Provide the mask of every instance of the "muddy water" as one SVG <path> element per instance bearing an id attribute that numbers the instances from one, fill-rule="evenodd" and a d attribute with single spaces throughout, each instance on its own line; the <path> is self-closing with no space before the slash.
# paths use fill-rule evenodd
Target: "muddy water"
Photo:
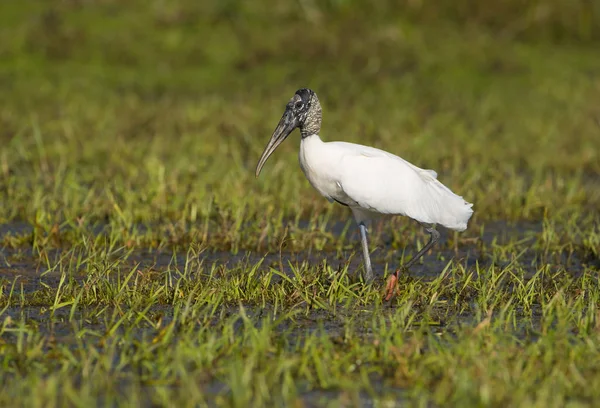
<path id="1" fill-rule="evenodd" d="M 426 279 L 435 279 L 446 266 L 450 259 L 454 259 L 468 268 L 477 265 L 484 270 L 492 264 L 490 256 L 481 253 L 479 248 L 520 241 L 520 247 L 525 249 L 518 262 L 524 269 L 526 278 L 535 274 L 540 266 L 547 263 L 556 268 L 567 265 L 569 273 L 576 275 L 583 272 L 585 265 L 600 268 L 600 260 L 586 258 L 577 253 L 562 252 L 547 256 L 526 247 L 533 244 L 543 229 L 541 223 L 524 223 L 512 224 L 499 221 L 486 223 L 480 237 L 469 243 L 463 244 L 456 250 L 449 249 L 444 243 L 448 237 L 448 231 L 440 229 L 441 243 L 422 258 L 423 262 L 413 266 L 409 272 L 412 277 Z M 236 253 L 203 251 L 198 259 L 205 267 L 218 266 L 230 268 L 250 266 L 263 260 L 261 268 L 265 271 L 269 266 L 289 275 L 293 274 L 291 265 L 299 266 L 307 263 L 314 266 L 321 266 L 325 263 L 331 267 L 340 270 L 347 265 L 350 273 L 358 274 L 362 269 L 362 258 L 359 246 L 359 237 L 357 231 L 352 231 L 347 239 L 356 243 L 353 250 L 345 251 L 340 254 L 328 252 L 303 252 L 261 253 L 249 251 Z M 51 287 L 58 284 L 60 277 L 58 272 L 48 270 L 47 264 L 54 264 L 66 250 L 54 249 L 45 251 L 43 257 L 29 247 L 9 248 L 0 246 L 0 280 L 14 283 L 19 291 L 32 292 L 43 287 L 42 282 Z M 188 256 L 184 253 L 174 253 L 170 251 L 150 251 L 138 250 L 128 254 L 123 254 L 126 265 L 159 272 L 176 267 L 182 271 Z M 403 250 L 393 251 L 390 246 L 391 237 L 382 234 L 379 240 L 380 244 L 371 254 L 375 275 L 381 277 L 398 266 Z M 32 227 L 22 222 L 0 225 L 0 242 L 8 235 L 21 235 L 31 233 Z M 331 223 L 330 232 L 335 235 L 341 234 L 347 223 Z M 418 249 L 409 241 L 403 255 L 407 258 Z M 84 280 L 85 262 L 80 267 L 80 273 L 75 273 L 72 277 L 78 280 Z M 512 261 L 508 259 L 495 266 L 502 267 L 506 266 Z"/>
<path id="2" fill-rule="evenodd" d="M 577 253 L 557 253 L 549 256 L 527 248 L 533 244 L 544 228 L 538 223 L 509 224 L 502 222 L 493 222 L 485 225 L 482 235 L 472 242 L 464 243 L 456 250 L 449 249 L 444 243 L 448 238 L 448 232 L 441 229 L 442 243 L 423 257 L 423 262 L 413 266 L 408 273 L 412 278 L 427 280 L 437 278 L 452 258 L 473 271 L 476 264 L 483 271 L 494 263 L 487 251 L 481 252 L 481 248 L 490 248 L 496 244 L 520 242 L 519 247 L 525 250 L 518 260 L 526 278 L 536 273 L 543 264 L 555 270 L 566 268 L 571 275 L 579 275 L 587 267 L 600 268 L 600 260 L 587 258 Z M 354 250 L 344 251 L 340 253 L 307 252 L 259 253 L 250 251 L 237 253 L 203 251 L 195 262 L 202 262 L 205 271 L 212 267 L 245 269 L 262 261 L 261 270 L 265 271 L 269 268 L 274 268 L 290 276 L 294 273 L 291 266 L 310 265 L 321 267 L 324 263 L 337 270 L 348 266 L 349 273 L 357 276 L 362 268 L 358 234 L 354 231 L 347 239 L 356 243 Z M 51 290 L 58 287 L 61 276 L 57 270 L 48 270 L 47 264 L 54 265 L 68 249 L 56 249 L 46 250 L 43 256 L 29 247 L 12 248 L 0 247 L 0 282 L 6 295 L 13 287 L 16 295 L 32 293 L 39 290 Z M 163 279 L 166 271 L 183 270 L 188 257 L 187 253 L 174 253 L 170 251 L 151 251 L 137 250 L 132 252 L 113 255 L 121 261 L 121 270 L 126 273 L 134 268 L 156 274 L 157 279 Z M 376 276 L 383 277 L 387 269 L 394 270 L 400 261 L 402 250 L 393 251 L 389 243 L 391 238 L 381 235 L 379 247 L 373 250 L 372 259 Z M 281 327 L 282 331 L 291 329 L 305 332 L 318 329 L 318 322 L 327 322 L 325 328 L 329 335 L 343 335 L 344 324 L 333 316 L 322 316 L 323 311 L 315 311 L 314 314 L 295 321 L 293 328 Z M 21 308 L 11 307 L 3 313 L 15 321 L 24 318 L 47 323 L 49 312 L 36 308 Z M 44 323 L 41 329 L 60 338 L 73 332 L 67 317 L 61 318 L 62 308 L 52 321 L 52 325 Z M 0 226 L 0 241 L 8 234 L 17 235 L 31 233 L 31 228 L 23 222 Z M 70 278 L 82 282 L 86 280 L 88 271 L 95 268 L 83 262 L 78 268 L 69 268 L 72 272 Z M 172 316 L 172 310 L 158 308 L 150 313 L 160 314 L 167 322 Z M 340 234 L 346 224 L 332 224 L 332 233 Z M 413 243 L 408 243 L 405 253 L 407 257 L 417 249 Z M 511 259 L 506 259 L 493 266 L 502 267 L 510 265 Z M 81 321 L 85 318 L 85 311 L 81 311 Z M 269 311 L 260 310 L 256 313 L 264 313 Z M 271 282 L 276 282 L 279 278 L 275 277 Z M 467 322 L 470 316 L 465 316 Z"/>
<path id="3" fill-rule="evenodd" d="M 454 259 L 472 269 L 476 264 L 485 271 L 494 261 L 479 249 L 519 241 L 519 248 L 526 248 L 519 260 L 526 276 L 531 276 L 544 264 L 548 263 L 555 269 L 568 265 L 568 272 L 577 275 L 584 270 L 585 265 L 600 269 L 600 260 L 589 259 L 577 253 L 560 253 L 549 256 L 528 248 L 539 236 L 543 229 L 540 223 L 509 224 L 502 222 L 492 222 L 485 225 L 482 235 L 471 243 L 464 243 L 456 251 L 443 244 L 448 238 L 448 231 L 441 230 L 442 244 L 424 256 L 423 262 L 412 267 L 408 273 L 415 278 L 427 280 L 436 278 L 446 266 L 449 260 Z M 230 253 L 205 251 L 200 254 L 198 261 L 209 267 L 213 265 L 230 268 L 242 268 L 246 265 L 251 266 L 263 260 L 261 269 L 275 268 L 290 276 L 293 272 L 290 265 L 301 265 L 305 263 L 315 266 L 326 264 L 332 267 L 341 269 L 347 265 L 351 273 L 361 270 L 362 266 L 358 235 L 354 230 L 347 239 L 356 243 L 354 250 L 338 253 L 299 253 L 287 252 L 270 254 L 253 252 Z M 45 287 L 56 288 L 61 280 L 58 272 L 48 270 L 47 264 L 53 265 L 68 249 L 54 249 L 45 251 L 43 256 L 28 247 L 16 248 L 0 247 L 0 281 L 5 293 L 14 285 L 16 293 L 32 293 Z M 52 340 L 48 343 L 57 342 L 76 348 L 80 346 L 72 334 L 84 326 L 87 330 L 102 333 L 106 331 L 106 322 L 94 320 L 92 310 L 77 310 L 72 320 L 69 315 L 70 307 L 58 309 L 50 319 L 51 311 L 40 306 L 6 308 L 0 318 L 1 322 L 8 318 L 14 321 L 25 320 L 36 324 L 39 332 Z M 276 329 L 282 333 L 287 333 L 288 347 L 298 347 L 307 333 L 324 334 L 333 339 L 343 340 L 346 329 L 342 310 L 335 315 L 325 310 L 315 310 L 310 313 L 299 316 L 293 321 L 282 321 Z M 187 254 L 168 251 L 148 251 L 138 250 L 126 255 L 125 263 L 132 268 L 139 264 L 139 269 L 155 271 L 158 275 L 174 268 L 182 270 L 187 260 Z M 383 276 L 387 268 L 394 269 L 403 251 L 392 251 L 390 244 L 391 238 L 383 234 L 379 240 L 380 246 L 373 251 L 372 258 L 376 276 Z M 344 400 L 345 396 L 341 392 L 330 390 L 306 390 L 301 395 L 305 406 L 321 406 L 332 400 Z M 31 234 L 32 228 L 23 222 L 0 226 L 0 241 L 7 235 Z M 163 306 L 155 306 L 148 313 L 149 318 L 160 316 L 166 326 L 173 318 L 173 309 Z M 229 390 L 227 384 L 217 382 L 203 385 L 207 394 L 227 394 Z M 261 318 L 274 312 L 269 309 L 247 307 L 246 314 L 254 321 L 260 322 Z M 367 338 L 371 335 L 369 331 L 370 314 L 365 313 L 365 321 L 355 320 L 357 331 L 364 322 L 364 331 L 360 335 Z M 139 326 L 133 335 L 140 339 L 155 334 L 154 328 Z M 358 397 L 360 406 L 375 406 L 374 397 L 362 391 Z M 82 263 L 79 271 L 75 271 L 72 278 L 83 282 L 88 265 Z M 9 344 L 16 344 L 18 334 L 6 333 L 0 339 Z M 531 321 L 516 335 L 532 338 Z M 345 227 L 345 223 L 332 224 L 330 232 L 339 236 Z M 376 393 L 383 392 L 383 378 L 372 378 Z M 395 399 L 400 402 L 404 397 L 403 390 L 386 388 L 384 393 L 396 392 Z M 474 316 L 458 316 L 465 325 L 475 325 Z M 235 316 L 240 311 L 236 306 L 222 312 L 227 316 Z M 410 256 L 417 248 L 410 241 L 405 251 L 405 256 Z M 151 404 L 150 396 L 158 387 L 148 387 L 148 405 Z M 502 267 L 511 263 L 509 258 L 497 266 Z M 243 329 L 243 322 L 239 321 L 239 330 Z M 358 401 L 348 400 L 350 406 Z M 87 344 L 96 341 L 87 339 Z"/>
<path id="4" fill-rule="evenodd" d="M 526 278 L 535 274 L 542 265 L 549 264 L 552 269 L 558 270 L 566 266 L 569 273 L 577 276 L 587 267 L 600 268 L 600 260 L 586 258 L 577 253 L 559 253 L 548 256 L 528 248 L 542 231 L 542 225 L 534 223 L 509 224 L 497 222 L 486 224 L 481 237 L 471 243 L 463 243 L 456 252 L 443 243 L 448 238 L 448 232 L 442 230 L 442 244 L 423 257 L 423 262 L 412 267 L 408 274 L 413 278 L 427 281 L 438 277 L 452 258 L 474 271 L 476 263 L 481 270 L 486 270 L 494 262 L 489 255 L 481 252 L 479 248 L 520 241 L 519 247 L 526 249 L 518 261 Z M 202 263 L 205 270 L 213 267 L 246 269 L 262 260 L 261 270 L 266 271 L 270 266 L 290 276 L 294 273 L 290 265 L 299 266 L 305 264 L 320 267 L 325 263 L 335 269 L 341 269 L 348 265 L 348 271 L 356 276 L 362 268 L 358 233 L 347 238 L 356 243 L 355 249 L 340 253 L 270 253 L 243 252 L 237 253 L 203 251 L 197 261 Z M 28 247 L 18 248 L 0 247 L 0 282 L 6 295 L 14 286 L 15 296 L 58 287 L 61 277 L 58 271 L 48 270 L 47 265 L 56 263 L 68 249 L 54 249 L 45 251 L 43 256 Z M 157 279 L 164 279 L 164 271 L 183 270 L 188 256 L 184 253 L 174 253 L 170 251 L 150 251 L 138 250 L 130 253 L 116 254 L 121 262 L 121 271 L 131 271 L 134 267 L 156 274 Z M 48 311 L 41 306 L 24 308 L 9 307 L 0 318 L 18 320 L 38 321 L 40 330 L 67 344 L 73 332 L 73 327 L 68 315 L 64 315 L 70 308 L 59 309 L 51 320 Z M 317 310 L 294 321 L 293 326 L 287 327 L 285 322 L 277 329 L 286 332 L 302 334 L 324 329 L 329 337 L 343 336 L 345 327 L 342 318 L 321 310 Z M 394 252 L 386 241 L 386 236 L 381 236 L 380 246 L 373 251 L 372 258 L 376 276 L 383 277 L 387 268 L 394 269 L 399 261 L 401 250 Z M 7 234 L 24 234 L 31 230 L 24 224 L 0 225 L 0 239 Z M 84 322 L 88 330 L 102 330 L 101 324 L 96 327 L 84 310 L 80 310 L 73 320 Z M 162 306 L 158 306 L 148 312 L 153 315 L 160 315 L 166 325 L 172 318 L 173 311 Z M 83 283 L 90 266 L 83 262 L 69 277 Z M 268 309 L 253 310 L 249 308 L 247 312 L 258 317 L 269 313 Z M 408 256 L 416 250 L 415 245 L 409 242 L 404 255 Z M 458 316 L 466 324 L 471 323 L 472 316 Z M 501 267 L 509 265 L 511 260 L 507 259 L 494 266 Z M 332 231 L 339 234 L 344 227 L 340 224 Z M 234 308 L 229 313 L 234 316 L 239 311 Z M 140 328 L 139 335 L 144 336 L 144 330 Z M 274 283 L 280 278 L 274 277 Z"/>

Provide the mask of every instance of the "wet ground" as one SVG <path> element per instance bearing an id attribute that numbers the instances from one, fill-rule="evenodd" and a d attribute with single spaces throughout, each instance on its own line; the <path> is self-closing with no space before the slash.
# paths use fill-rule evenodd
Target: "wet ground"
<path id="1" fill-rule="evenodd" d="M 445 245 L 449 232 L 440 228 L 441 242 L 423 257 L 423 262 L 415 265 L 408 272 L 413 278 L 435 279 L 452 258 L 469 268 L 478 265 L 480 269 L 485 269 L 494 263 L 491 257 L 482 252 L 481 248 L 518 242 L 524 249 L 518 260 L 524 271 L 526 278 L 536 273 L 541 265 L 549 264 L 553 268 L 566 267 L 569 273 L 575 276 L 583 271 L 585 265 L 600 268 L 600 260 L 566 250 L 548 255 L 537 251 L 532 247 L 543 228 L 542 223 L 518 223 L 492 222 L 486 224 L 480 237 L 473 239 L 457 248 L 450 249 Z M 347 240 L 356 243 L 355 249 L 341 252 L 287 252 L 275 253 L 248 251 L 241 251 L 237 253 L 204 250 L 198 256 L 197 261 L 206 267 L 219 266 L 223 268 L 231 268 L 255 265 L 262 260 L 261 269 L 275 268 L 288 275 L 293 275 L 291 266 L 307 264 L 321 266 L 325 264 L 341 271 L 347 264 L 349 272 L 358 275 L 362 269 L 362 258 L 359 247 L 359 235 L 353 231 Z M 47 267 L 60 259 L 67 249 L 54 249 L 44 250 L 43 256 L 28 246 L 13 248 L 0 246 L 0 279 L 18 283 L 25 293 L 41 289 L 44 285 L 53 286 L 59 283 L 60 273 Z M 124 251 L 106 257 L 118 257 L 132 267 L 138 265 L 139 269 L 155 271 L 159 273 L 168 269 L 181 269 L 189 260 L 187 253 L 164 250 L 136 250 L 129 252 Z M 392 239 L 382 234 L 378 248 L 372 248 L 373 269 L 376 277 L 384 277 L 387 268 L 391 271 L 399 266 L 403 249 L 393 251 L 388 242 Z M 32 226 L 23 223 L 0 224 L 0 243 L 5 237 L 32 234 Z M 403 256 L 407 257 L 416 251 L 414 243 L 407 241 Z M 331 231 L 334 235 L 340 235 L 346 223 L 333 224 Z M 73 274 L 73 278 L 83 280 L 86 267 L 85 261 L 79 265 L 80 274 Z M 506 259 L 494 266 L 504 267 L 513 259 Z M 102 233 L 103 227 L 98 227 L 96 232 Z M 86 258 L 82 252 L 81 258 Z"/>
<path id="2" fill-rule="evenodd" d="M 499 245 L 517 244 L 520 248 L 518 261 L 525 278 L 533 276 L 543 265 L 555 270 L 565 270 L 574 277 L 582 273 L 586 266 L 600 270 L 600 260 L 575 252 L 564 251 L 545 254 L 536 250 L 534 244 L 544 229 L 541 223 L 510 224 L 502 222 L 486 223 L 481 236 L 463 243 L 457 248 L 448 248 L 448 231 L 442 230 L 441 244 L 424 256 L 423 262 L 416 265 L 408 272 L 411 279 L 434 280 L 444 269 L 451 259 L 471 269 L 485 270 L 492 265 L 503 267 L 509 265 L 513 259 L 493 260 L 489 248 Z M 202 251 L 194 261 L 209 269 L 213 267 L 243 270 L 262 261 L 260 269 L 274 268 L 289 276 L 294 274 L 291 266 L 307 264 L 317 266 L 327 265 L 340 270 L 347 266 L 350 273 L 358 274 L 362 268 L 358 234 L 354 231 L 348 239 L 356 242 L 355 249 L 339 252 L 297 252 L 263 253 L 244 251 L 238 253 Z M 45 289 L 58 287 L 62 275 L 51 267 L 68 252 L 71 248 L 43 250 L 43 255 L 27 246 L 13 248 L 0 246 L 0 282 L 5 293 L 12 287 L 20 294 L 29 294 Z M 54 341 L 77 348 L 78 344 L 72 334 L 83 326 L 91 332 L 107 330 L 105 322 L 96 320 L 92 311 L 81 307 L 71 319 L 69 307 L 56 310 L 50 320 L 50 311 L 40 305 L 24 307 L 8 307 L 2 311 L 2 319 L 24 320 L 37 323 L 39 331 Z M 164 250 L 135 250 L 128 252 L 124 250 L 106 256 L 104 267 L 109 271 L 111 258 L 119 258 L 121 268 L 133 268 L 155 274 L 157 279 L 163 279 L 166 271 L 182 270 L 189 260 L 189 254 Z M 293 322 L 283 321 L 277 326 L 278 331 L 289 333 L 290 344 L 303 337 L 294 333 L 324 333 L 334 340 L 338 337 L 342 343 L 345 331 L 343 310 L 335 314 L 319 309 L 298 317 Z M 390 244 L 391 238 L 383 234 L 379 240 L 379 247 L 374 249 L 372 257 L 376 276 L 383 277 L 387 270 L 395 269 L 403 250 L 393 251 Z M 338 391 L 307 390 L 303 394 L 304 406 L 322 406 L 324 401 L 343 400 L 346 396 Z M 23 223 L 0 225 L 0 242 L 8 235 L 16 236 L 31 234 L 32 227 Z M 166 325 L 173 319 L 173 311 L 169 307 L 157 305 L 148 311 L 148 316 L 162 319 Z M 68 268 L 74 271 L 71 278 L 83 284 L 88 269 L 83 252 L 76 268 Z M 256 321 L 272 312 L 269 306 L 265 308 L 248 307 L 245 313 Z M 204 386 L 208 394 L 227 393 L 227 384 L 215 382 Z M 348 401 L 349 405 L 371 406 L 374 400 L 371 395 L 361 392 L 359 401 Z M 135 337 L 142 338 L 156 332 L 149 326 L 147 330 L 141 327 L 136 329 Z M 1 340 L 9 344 L 16 342 L 18 334 L 6 333 Z M 230 310 L 224 310 L 220 317 L 235 316 L 239 311 L 238 307 L 231 306 Z M 520 336 L 531 338 L 531 326 L 536 322 L 529 321 Z M 330 230 L 335 235 L 339 235 L 345 227 L 345 223 L 337 223 Z M 465 324 L 477 324 L 469 314 L 457 318 Z M 405 257 L 416 251 L 414 243 L 407 242 Z M 361 336 L 370 337 L 368 323 Z M 397 400 L 402 400 L 403 390 L 398 389 Z M 381 383 L 375 378 L 373 384 Z M 96 233 L 103 233 L 100 227 Z"/>
<path id="3" fill-rule="evenodd" d="M 549 255 L 535 251 L 533 244 L 544 228 L 540 223 L 526 223 L 510 224 L 503 222 L 493 222 L 485 225 L 481 237 L 460 245 L 459 249 L 449 249 L 445 242 L 448 238 L 448 232 L 442 229 L 441 243 L 422 258 L 423 262 L 415 265 L 408 271 L 409 279 L 434 280 L 453 259 L 471 270 L 478 268 L 485 271 L 492 265 L 501 268 L 510 264 L 514 259 L 509 257 L 499 262 L 481 248 L 517 243 L 520 247 L 518 261 L 525 279 L 534 275 L 543 265 L 551 270 L 566 270 L 572 277 L 581 274 L 585 267 L 600 268 L 600 260 L 574 252 L 556 252 Z M 250 251 L 236 253 L 203 251 L 192 261 L 202 266 L 193 270 L 208 270 L 218 268 L 224 271 L 236 269 L 239 273 L 261 262 L 260 270 L 265 271 L 271 267 L 291 277 L 294 269 L 301 265 L 310 265 L 320 267 L 326 264 L 339 271 L 347 266 L 350 274 L 357 277 L 362 270 L 362 259 L 359 247 L 359 235 L 353 232 L 348 239 L 356 243 L 355 249 L 338 253 L 312 251 L 308 254 L 304 252 L 259 253 Z M 41 254 L 29 247 L 0 247 L 0 279 L 5 292 L 13 287 L 17 293 L 25 294 L 55 288 L 60 284 L 61 274 L 57 269 L 48 269 L 48 265 L 54 265 L 69 249 L 48 249 Z M 104 268 L 107 279 L 118 278 L 110 272 L 110 259 L 118 259 L 121 270 L 137 268 L 140 272 L 152 274 L 153 279 L 163 279 L 167 271 L 182 271 L 190 260 L 189 254 L 163 250 L 139 250 L 123 251 L 107 254 L 102 265 L 94 265 L 93 268 Z M 396 268 L 402 254 L 402 250 L 393 251 L 384 235 L 380 238 L 381 245 L 373 250 L 372 257 L 375 276 L 381 278 Z M 344 324 L 337 324 L 335 318 L 320 315 L 324 311 L 318 311 L 312 316 L 304 317 L 306 325 L 301 319 L 295 323 L 297 330 L 313 330 L 318 322 L 327 322 L 326 327 L 330 336 L 341 335 Z M 21 316 L 40 322 L 47 320 L 38 307 L 23 308 L 11 307 L 4 311 L 5 315 L 17 320 Z M 7 235 L 31 234 L 32 226 L 22 223 L 0 225 L 0 241 Z M 90 269 L 82 252 L 78 266 L 68 268 L 72 273 L 70 278 L 83 284 Z M 46 329 L 58 337 L 67 337 L 72 331 L 66 315 L 64 325 L 54 323 Z M 159 315 L 168 321 L 171 314 L 170 310 L 158 307 L 150 312 Z M 332 233 L 339 235 L 344 228 L 344 222 L 333 225 Z M 404 256 L 408 256 L 416 250 L 414 244 L 408 242 Z M 88 318 L 89 330 L 95 329 L 93 323 Z M 275 276 L 270 282 L 275 283 L 283 278 Z M 258 314 L 268 313 L 268 310 L 256 310 Z M 77 254 L 70 253 L 70 259 L 78 258 Z M 81 320 L 88 317 L 82 311 Z M 282 326 L 282 330 L 290 329 Z"/>

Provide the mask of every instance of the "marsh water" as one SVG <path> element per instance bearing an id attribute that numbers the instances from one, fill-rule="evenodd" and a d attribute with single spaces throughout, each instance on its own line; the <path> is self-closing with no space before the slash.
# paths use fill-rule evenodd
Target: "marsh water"
<path id="1" fill-rule="evenodd" d="M 468 268 L 478 266 L 481 271 L 496 262 L 484 253 L 480 248 L 517 243 L 523 248 L 518 259 L 526 278 L 535 274 L 543 263 L 553 268 L 566 267 L 567 272 L 575 276 L 583 271 L 585 265 L 600 267 L 600 260 L 568 250 L 546 254 L 535 249 L 535 243 L 543 229 L 543 224 L 530 222 L 510 223 L 499 221 L 486 224 L 480 236 L 457 249 L 443 245 L 448 238 L 448 231 L 441 229 L 441 242 L 422 257 L 422 262 L 416 264 L 407 272 L 411 278 L 428 280 L 435 279 L 453 258 L 459 261 Z M 362 267 L 358 233 L 352 232 L 348 239 L 356 243 L 354 250 L 339 252 L 300 251 L 296 252 L 282 251 L 274 253 L 251 251 L 232 252 L 203 250 L 197 256 L 196 261 L 208 268 L 212 267 L 233 268 L 254 265 L 262 261 L 260 269 L 267 270 L 270 266 L 289 276 L 293 275 L 292 265 L 309 264 L 315 266 L 327 265 L 340 270 L 347 265 L 349 273 L 358 276 Z M 25 294 L 57 285 L 61 278 L 60 272 L 47 266 L 57 261 L 68 248 L 45 249 L 42 254 L 28 246 L 8 247 L 0 247 L 0 280 L 14 284 Z M 152 270 L 156 279 L 161 279 L 161 274 L 174 267 L 181 269 L 189 260 L 190 254 L 169 249 L 159 250 L 126 250 L 117 256 L 133 268 L 137 265 L 139 269 Z M 375 276 L 381 278 L 388 272 L 398 267 L 403 250 L 392 251 L 387 247 L 389 239 L 384 235 L 379 246 L 372 249 L 371 255 Z M 0 242 L 6 242 L 5 237 L 32 234 L 33 228 L 29 224 L 16 222 L 0 225 Z M 86 277 L 86 262 L 82 261 L 78 266 L 79 271 L 73 272 L 69 278 L 82 282 Z M 336 223 L 329 231 L 335 236 L 341 234 L 345 223 Z M 405 242 L 404 256 L 408 256 L 416 250 L 413 243 Z M 391 252 L 395 253 L 394 260 L 383 259 L 383 255 Z M 505 258 L 498 267 L 506 266 L 513 260 Z M 102 233 L 103 227 L 94 228 L 95 233 Z"/>
<path id="2" fill-rule="evenodd" d="M 444 244 L 447 239 L 448 232 L 442 228 L 440 243 L 423 256 L 423 261 L 413 266 L 408 273 L 415 278 L 433 279 L 440 273 L 451 259 L 459 259 L 467 268 L 478 264 L 481 270 L 490 265 L 492 260 L 481 253 L 480 248 L 517 242 L 525 248 L 520 257 L 520 262 L 526 274 L 526 278 L 536 272 L 541 264 L 550 264 L 555 267 L 566 266 L 569 272 L 576 275 L 582 271 L 585 264 L 599 266 L 600 260 L 587 258 L 576 252 L 564 251 L 550 255 L 539 252 L 533 246 L 543 229 L 542 224 L 529 222 L 509 223 L 500 221 L 486 224 L 480 237 L 472 241 L 472 245 L 464 244 L 458 249 L 448 249 Z M 275 253 L 252 251 L 241 251 L 233 252 L 204 250 L 197 256 L 197 261 L 207 266 L 220 266 L 228 268 L 239 266 L 256 264 L 262 260 L 262 268 L 277 267 L 285 274 L 292 275 L 291 265 L 298 265 L 307 262 L 312 265 L 327 265 L 340 269 L 347 264 L 349 271 L 358 273 L 362 266 L 362 257 L 360 253 L 358 233 L 353 232 L 348 239 L 356 243 L 355 249 L 341 254 L 335 252 L 301 251 L 295 252 L 283 251 Z M 17 278 L 25 293 L 41 289 L 47 285 L 51 286 L 58 283 L 60 276 L 59 272 L 48 269 L 47 264 L 60 258 L 65 249 L 59 248 L 44 250 L 44 257 L 29 246 L 21 246 L 14 248 L 5 246 L 0 248 L 0 279 L 12 281 Z M 138 265 L 142 268 L 150 268 L 159 273 L 173 266 L 182 267 L 189 259 L 189 255 L 183 251 L 175 252 L 169 249 L 159 250 L 134 250 L 125 254 L 125 258 L 131 266 Z M 376 276 L 382 277 L 385 273 L 386 267 L 393 270 L 398 266 L 403 250 L 398 249 L 393 261 L 382 260 L 382 254 L 391 251 L 386 247 L 388 239 L 383 235 L 381 245 L 372 249 L 373 268 Z M 4 241 L 7 236 L 32 234 L 33 227 L 25 223 L 0 224 L 0 242 Z M 330 230 L 334 236 L 341 234 L 345 224 L 337 223 Z M 405 241 L 406 249 L 403 256 L 408 256 L 415 251 L 413 243 Z M 84 278 L 85 262 L 80 265 L 81 274 L 74 273 L 72 277 L 80 280 Z M 97 227 L 94 231 L 101 233 L 103 227 Z"/>
<path id="3" fill-rule="evenodd" d="M 522 267 L 525 279 L 534 275 L 542 265 L 558 270 L 562 268 L 574 276 L 583 272 L 585 265 L 600 266 L 600 260 L 587 257 L 572 251 L 555 252 L 549 255 L 536 250 L 535 242 L 544 229 L 541 223 L 515 223 L 495 222 L 486 224 L 480 236 L 468 244 L 462 244 L 459 249 L 448 248 L 445 243 L 448 239 L 448 233 L 442 229 L 441 244 L 425 255 L 422 262 L 411 268 L 407 278 L 430 281 L 438 277 L 450 260 L 455 259 L 470 270 L 485 270 L 496 262 L 480 248 L 517 243 L 522 249 L 518 261 Z M 307 264 L 318 267 L 325 264 L 341 271 L 346 265 L 350 274 L 359 275 L 362 266 L 357 233 L 352 233 L 348 239 L 356 242 L 355 250 L 339 252 L 285 252 L 272 253 L 249 251 L 240 251 L 236 253 L 205 250 L 200 252 L 195 260 L 206 268 L 243 269 L 260 263 L 260 273 L 274 267 L 287 276 L 294 276 L 293 265 Z M 4 293 L 12 290 L 20 296 L 33 294 L 39 291 L 56 289 L 64 278 L 59 271 L 52 267 L 70 248 L 45 249 L 42 254 L 30 246 L 0 247 L 0 280 L 3 284 Z M 25 307 L 9 306 L 3 311 L 2 319 L 34 321 L 40 333 L 50 337 L 55 341 L 78 347 L 73 335 L 73 323 L 70 308 L 58 309 L 51 314 L 40 304 Z M 133 250 L 117 254 L 121 261 L 120 266 L 134 268 L 152 274 L 152 279 L 164 280 L 169 271 L 184 269 L 190 258 L 189 253 L 166 250 Z M 327 335 L 333 338 L 344 336 L 343 310 L 335 314 L 317 308 L 291 322 L 285 321 L 279 324 L 278 330 L 291 336 L 293 344 L 294 333 L 306 333 L 315 330 L 324 330 Z M 372 254 L 375 275 L 380 278 L 394 269 L 401 256 L 402 250 L 397 250 L 393 260 L 389 261 L 389 239 L 384 235 Z M 340 397 L 335 390 L 316 391 L 307 389 L 303 396 L 304 406 L 319 406 L 323 400 L 331 400 Z M 0 226 L 0 240 L 7 243 L 6 237 L 32 234 L 33 228 L 25 223 L 13 223 Z M 101 331 L 105 323 L 91 318 L 83 309 L 77 312 L 74 319 L 85 324 L 87 329 Z M 74 268 L 70 268 L 70 279 L 83 285 L 86 280 L 89 267 L 84 260 Z M 165 305 L 155 305 L 150 311 L 168 323 L 173 317 L 173 309 Z M 259 317 L 270 312 L 268 307 L 262 308 L 249 306 L 245 312 L 251 317 Z M 207 392 L 216 394 L 226 392 L 226 385 L 217 382 L 208 386 Z M 369 406 L 373 401 L 367 393 L 361 393 L 360 398 L 362 406 Z M 339 223 L 330 230 L 332 234 L 339 235 L 345 224 Z M 415 252 L 415 245 L 407 241 L 405 256 Z M 5 334 L 3 340 L 10 343 L 18 341 L 16 335 Z M 221 315 L 235 314 L 238 310 L 237 306 L 232 306 Z M 467 314 L 460 317 L 466 323 L 474 317 Z M 509 265 L 513 259 L 507 258 L 498 267 Z M 145 329 L 139 328 L 136 336 L 143 337 Z M 397 399 L 401 401 L 403 391 L 398 389 Z M 199 274 L 194 278 L 203 279 L 207 278 Z M 271 283 L 276 284 L 278 280 L 276 275 Z M 363 336 L 370 336 L 367 329 Z M 108 274 L 109 279 L 117 278 Z M 101 228 L 94 232 L 102 233 Z M 374 379 L 373 384 L 380 382 Z"/>

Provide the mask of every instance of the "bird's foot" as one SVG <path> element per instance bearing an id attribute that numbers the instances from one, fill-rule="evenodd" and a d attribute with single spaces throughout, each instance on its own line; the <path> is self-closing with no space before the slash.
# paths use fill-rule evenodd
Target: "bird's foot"
<path id="1" fill-rule="evenodd" d="M 397 282 L 397 278 L 396 273 L 393 273 L 388 279 L 386 283 L 385 291 L 385 295 L 384 299 L 386 302 L 391 300 L 394 294 L 396 288 Z"/>
<path id="2" fill-rule="evenodd" d="M 398 269 L 389 277 L 386 283 L 385 290 L 385 295 L 384 299 L 387 303 L 388 302 L 392 299 L 396 292 L 397 288 L 398 278 L 400 271 L 400 269 Z"/>
<path id="3" fill-rule="evenodd" d="M 385 295 L 384 300 L 387 302 L 391 301 L 391 300 L 398 290 L 398 282 L 400 273 L 408 271 L 405 266 L 400 266 L 388 279 L 386 283 L 385 290 Z"/>
<path id="4" fill-rule="evenodd" d="M 363 275 L 363 279 L 366 284 L 369 284 L 373 282 L 374 278 L 373 272 L 370 268 L 366 270 L 365 271 Z"/>

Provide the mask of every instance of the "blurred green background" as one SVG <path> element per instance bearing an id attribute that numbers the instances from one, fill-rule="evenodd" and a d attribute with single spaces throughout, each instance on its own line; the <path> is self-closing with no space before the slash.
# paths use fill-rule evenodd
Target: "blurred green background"
<path id="1" fill-rule="evenodd" d="M 182 236 L 228 247 L 261 245 L 256 228 L 274 234 L 285 219 L 317 219 L 321 214 L 346 219 L 345 209 L 330 205 L 308 186 L 297 164 L 298 139 L 293 135 L 272 158 L 257 181 L 253 169 L 290 96 L 300 87 L 310 87 L 318 93 L 324 108 L 323 139 L 364 143 L 389 150 L 421 167 L 437 169 L 440 180 L 475 204 L 474 226 L 489 220 L 540 220 L 544 217 L 583 217 L 600 207 L 598 175 L 600 171 L 600 7 L 597 2 L 581 0 L 523 1 L 425 0 L 387 1 L 261 1 L 214 0 L 128 1 L 105 0 L 4 2 L 0 3 L 0 181 L 0 222 L 19 221 L 45 226 L 68 223 L 83 225 L 107 221 L 118 226 L 178 224 Z"/>

